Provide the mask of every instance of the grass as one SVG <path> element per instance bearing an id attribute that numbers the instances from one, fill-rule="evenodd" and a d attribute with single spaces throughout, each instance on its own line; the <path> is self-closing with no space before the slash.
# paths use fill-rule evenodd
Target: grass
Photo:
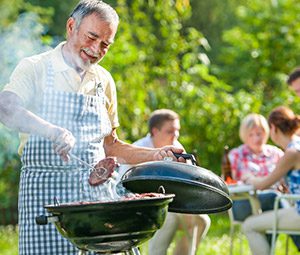
<path id="1" fill-rule="evenodd" d="M 212 222 L 212 224 L 207 236 L 202 242 L 198 248 L 197 255 L 228 255 L 230 248 L 229 224 L 229 219 L 226 213 L 219 214 L 214 214 L 210 215 Z M 0 226 L 0 255 L 18 255 L 18 231 L 17 227 L 9 226 Z M 235 233 L 235 234 L 233 255 L 240 255 L 240 244 L 242 244 L 243 255 L 251 255 L 249 248 L 248 243 L 244 235 L 238 230 Z M 276 255 L 284 255 L 285 253 L 286 235 L 280 234 L 276 243 Z M 289 244 L 289 254 L 292 255 L 300 254 L 297 250 L 293 242 L 290 239 Z M 147 242 L 141 246 L 141 255 L 147 255 Z M 180 237 L 183 233 L 178 232 L 175 240 Z M 170 251 L 167 255 L 172 255 L 172 245 Z"/>
<path id="2" fill-rule="evenodd" d="M 230 247 L 230 238 L 229 234 L 230 226 L 229 218 L 227 213 L 222 213 L 218 214 L 212 214 L 210 215 L 212 223 L 209 231 L 206 237 L 199 246 L 197 251 L 197 255 L 229 255 Z M 242 246 L 242 254 L 245 255 L 251 255 L 251 254 L 246 237 L 245 237 L 238 228 L 235 232 L 234 238 L 233 255 L 241 255 L 240 249 Z M 276 244 L 276 255 L 284 255 L 285 253 L 286 235 L 282 234 L 278 237 Z M 300 254 L 297 250 L 293 242 L 289 238 L 289 254 L 292 255 Z M 147 243 L 141 246 L 141 250 L 143 255 L 147 255 Z M 169 250 L 168 255 L 172 255 L 172 245 Z M 183 233 L 177 233 L 177 237 Z"/>
<path id="3" fill-rule="evenodd" d="M 10 225 L 8 226 L 0 226 L 0 254 L 3 255 L 18 255 L 18 232 L 17 227 L 15 227 Z"/>

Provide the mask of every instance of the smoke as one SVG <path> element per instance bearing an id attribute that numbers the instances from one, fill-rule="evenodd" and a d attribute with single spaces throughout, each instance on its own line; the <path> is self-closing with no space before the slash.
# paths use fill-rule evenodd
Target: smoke
<path id="1" fill-rule="evenodd" d="M 45 27 L 39 23 L 37 14 L 31 13 L 23 13 L 18 18 L 16 22 L 6 27 L 1 29 L 0 34 L 0 48 L 1 46 L 0 55 L 0 90 L 2 90 L 4 86 L 9 80 L 9 78 L 13 70 L 22 58 L 48 50 L 50 47 L 43 44 L 41 40 L 41 36 L 45 31 Z M 17 150 L 18 141 L 18 137 L 15 132 L 9 130 L 0 123 L 0 133 L 1 137 L 0 144 L 0 166 L 3 166 L 5 159 L 12 157 Z"/>
<path id="2" fill-rule="evenodd" d="M 3 29 L 0 33 L 0 45 L 1 49 L 0 52 L 0 90 L 8 81 L 10 75 L 17 64 L 22 58 L 42 52 L 48 50 L 50 47 L 42 43 L 41 36 L 46 32 L 46 27 L 38 22 L 38 15 L 34 13 L 27 12 L 20 15 L 16 22 Z"/>

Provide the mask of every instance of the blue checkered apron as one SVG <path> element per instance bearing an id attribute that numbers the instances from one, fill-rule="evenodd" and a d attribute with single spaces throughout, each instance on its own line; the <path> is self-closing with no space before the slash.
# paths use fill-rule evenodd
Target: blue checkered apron
<path id="1" fill-rule="evenodd" d="M 108 190 L 102 185 L 93 187 L 88 184 L 88 178 L 90 169 L 87 169 L 73 161 L 65 163 L 61 159 L 54 151 L 52 142 L 42 137 L 31 135 L 25 146 L 21 159 L 23 166 L 21 172 L 19 198 L 19 255 L 60 255 L 77 254 L 78 250 L 66 239 L 61 236 L 52 223 L 44 226 L 40 226 L 35 223 L 35 217 L 41 215 L 48 215 L 46 210 L 43 207 L 48 204 L 53 204 L 56 197 L 60 203 L 66 202 L 101 199 L 107 198 L 109 194 Z M 98 87 L 96 96 L 85 95 L 77 93 L 72 93 L 54 90 L 54 74 L 51 61 L 48 62 L 46 87 L 44 92 L 42 105 L 38 115 L 44 119 L 54 124 L 67 129 L 71 131 L 76 139 L 76 144 L 72 151 L 72 153 L 89 163 L 94 164 L 104 158 L 103 142 L 103 138 L 111 132 L 111 125 L 105 105 L 105 98 L 103 89 L 101 83 L 95 81 Z"/>

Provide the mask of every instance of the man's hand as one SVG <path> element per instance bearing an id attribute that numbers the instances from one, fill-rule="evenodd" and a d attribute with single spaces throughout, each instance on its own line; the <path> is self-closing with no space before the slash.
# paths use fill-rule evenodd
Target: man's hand
<path id="1" fill-rule="evenodd" d="M 178 153 L 183 153 L 184 150 L 181 148 L 180 148 L 173 146 L 165 146 L 161 148 L 158 148 L 153 157 L 153 160 L 163 160 L 166 158 L 170 158 L 174 161 L 185 162 L 187 161 L 182 157 L 179 157 L 178 159 L 174 156 L 173 152 Z"/>
<path id="2" fill-rule="evenodd" d="M 58 155 L 60 155 L 63 160 L 67 162 L 69 159 L 68 154 L 70 150 L 74 147 L 76 140 L 72 133 L 66 129 L 55 126 L 49 130 L 49 134 L 48 137 L 53 143 L 53 148 Z"/>

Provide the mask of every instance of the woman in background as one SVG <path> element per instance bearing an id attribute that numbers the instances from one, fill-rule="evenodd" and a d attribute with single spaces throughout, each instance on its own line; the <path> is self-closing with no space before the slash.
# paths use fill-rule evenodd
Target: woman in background
<path id="1" fill-rule="evenodd" d="M 294 194 L 300 194 L 300 137 L 295 134 L 300 129 L 300 117 L 294 114 L 292 110 L 284 106 L 280 106 L 272 111 L 268 119 L 270 127 L 270 136 L 273 142 L 285 150 L 284 156 L 280 158 L 274 170 L 268 175 L 262 178 L 249 174 L 243 176 L 242 178 L 245 182 L 254 185 L 255 189 L 263 190 L 270 187 L 287 175 L 288 184 L 290 192 Z M 270 253 L 270 246 L 264 234 L 266 230 L 272 228 L 274 215 L 274 211 L 269 211 L 261 214 L 249 217 L 243 224 L 243 231 L 247 237 L 253 255 L 266 255 Z M 296 208 L 292 207 L 288 208 L 279 209 L 278 214 L 278 229 L 296 230 L 300 230 L 300 201 L 298 201 Z"/>
<path id="2" fill-rule="evenodd" d="M 242 120 L 239 131 L 240 138 L 243 144 L 236 148 L 232 149 L 229 153 L 229 159 L 231 164 L 232 176 L 234 180 L 241 181 L 242 174 L 249 173 L 260 178 L 269 175 L 273 170 L 280 157 L 283 156 L 283 151 L 275 146 L 267 144 L 267 139 L 268 141 L 270 131 L 268 123 L 265 117 L 259 114 L 253 113 L 249 114 Z M 240 200 L 238 201 L 234 201 L 232 208 L 234 219 L 239 221 L 243 221 L 252 214 L 251 206 L 248 200 Z M 261 205 L 262 211 L 272 210 L 274 205 L 274 200 L 278 193 L 278 191 L 272 189 L 258 194 L 258 197 Z"/>

